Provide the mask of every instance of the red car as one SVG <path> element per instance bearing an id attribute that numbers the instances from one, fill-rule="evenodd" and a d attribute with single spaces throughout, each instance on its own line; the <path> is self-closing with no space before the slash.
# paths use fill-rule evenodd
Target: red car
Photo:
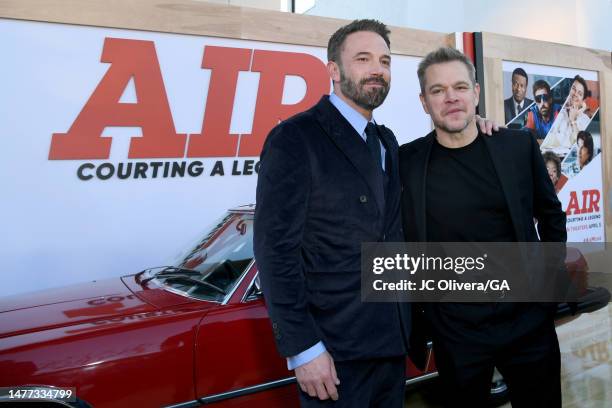
<path id="1" fill-rule="evenodd" d="M 210 404 L 215 407 L 290 407 L 298 405 L 295 379 L 276 350 L 271 327 L 259 285 L 252 251 L 253 205 L 231 210 L 169 266 L 152 268 L 133 275 L 0 299 L 0 388 L 0 405 L 22 399 L 42 398 L 58 402 L 57 406 L 106 407 L 188 407 Z M 610 293 L 602 288 L 588 291 L 579 307 L 579 311 L 591 311 L 606 306 Z M 419 371 L 407 360 L 408 375 L 407 384 L 414 384 L 437 376 L 431 357 L 426 372 Z M 492 397 L 500 402 L 508 392 L 502 378 L 496 378 L 492 384 Z M 584 258 L 580 257 L 572 262 L 574 269 L 585 270 Z M 560 314 L 569 313 L 567 308 L 560 307 Z"/>

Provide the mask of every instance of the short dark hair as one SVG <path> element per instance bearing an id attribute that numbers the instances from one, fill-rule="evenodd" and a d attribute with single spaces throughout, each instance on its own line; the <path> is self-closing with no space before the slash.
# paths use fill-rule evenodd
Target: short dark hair
<path id="1" fill-rule="evenodd" d="M 583 86 L 584 90 L 584 94 L 583 98 L 585 99 L 589 96 L 590 96 L 587 84 L 585 79 L 580 76 L 581 75 L 577 75 L 573 78 L 572 85 L 574 81 L 575 82 L 578 82 Z"/>
<path id="2" fill-rule="evenodd" d="M 441 47 L 426 55 L 422 61 L 419 64 L 417 72 L 422 95 L 425 93 L 425 71 L 432 65 L 449 62 L 458 61 L 463 63 L 466 67 L 473 86 L 476 84 L 475 69 L 470 59 L 465 56 L 462 52 L 450 47 Z"/>
<path id="3" fill-rule="evenodd" d="M 583 141 L 583 146 L 584 148 L 585 146 L 589 153 L 589 161 L 593 158 L 594 152 L 594 144 L 592 136 L 589 132 L 585 131 L 579 131 L 577 135 L 577 140 L 582 139 Z"/>
<path id="4" fill-rule="evenodd" d="M 327 55 L 328 61 L 333 61 L 341 65 L 340 55 L 345 41 L 348 36 L 353 33 L 363 31 L 367 31 L 375 33 L 381 36 L 390 49 L 390 42 L 389 37 L 390 31 L 385 24 L 377 20 L 369 19 L 361 19 L 359 20 L 355 20 L 348 24 L 338 29 L 329 39 L 327 50 Z"/>
<path id="5" fill-rule="evenodd" d="M 543 153 L 542 157 L 546 165 L 549 162 L 553 162 L 555 166 L 557 173 L 557 177 L 561 177 L 561 162 L 559 157 L 554 153 L 550 151 L 546 151 L 548 152 Z"/>
<path id="6" fill-rule="evenodd" d="M 522 68 L 519 67 L 513 70 L 515 71 L 512 72 L 512 76 L 511 80 L 514 76 L 514 75 L 518 75 L 523 77 L 526 79 L 526 83 L 528 83 L 528 77 L 526 71 Z"/>
<path id="7" fill-rule="evenodd" d="M 547 81 L 541 79 L 536 81 L 535 81 L 533 85 L 533 95 L 535 96 L 536 91 L 539 89 L 546 89 L 547 93 L 547 94 L 551 95 L 551 90 L 550 86 Z"/>

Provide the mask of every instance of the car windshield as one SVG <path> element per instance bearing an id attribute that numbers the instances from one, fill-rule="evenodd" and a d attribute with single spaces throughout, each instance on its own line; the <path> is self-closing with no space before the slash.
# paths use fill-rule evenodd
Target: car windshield
<path id="1" fill-rule="evenodd" d="M 228 213 L 210 228 L 202 233 L 195 242 L 187 246 L 185 250 L 171 263 L 172 267 L 164 269 L 155 275 L 155 279 L 167 286 L 175 292 L 204 300 L 223 301 L 240 280 L 253 258 L 252 238 L 253 234 L 253 215 L 246 213 Z"/>

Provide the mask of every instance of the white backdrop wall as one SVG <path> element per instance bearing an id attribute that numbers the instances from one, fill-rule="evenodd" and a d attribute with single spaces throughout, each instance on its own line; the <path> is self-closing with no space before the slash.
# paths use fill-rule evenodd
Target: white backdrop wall
<path id="1" fill-rule="evenodd" d="M 376 2 L 365 0 L 316 0 L 315 5 L 306 14 L 349 19 L 360 18 L 377 18 L 390 25 L 442 32 L 472 32 L 485 31 L 513 36 L 567 44 L 595 49 L 612 50 L 612 0 L 477 0 L 432 0 L 427 2 L 412 0 L 380 0 Z"/>
<path id="2" fill-rule="evenodd" d="M 201 68 L 204 51 L 211 46 L 312 54 L 323 71 L 326 52 L 324 48 L 239 40 L 0 19 L 0 35 L 3 53 L 0 75 L 4 80 L 0 100 L 0 184 L 2 188 L 0 252 L 3 268 L 0 296 L 95 279 L 137 272 L 147 267 L 163 265 L 189 241 L 228 208 L 253 202 L 257 175 L 232 175 L 232 163 L 237 160 L 241 169 L 247 159 L 257 162 L 257 157 L 242 157 L 238 155 L 191 157 L 129 158 L 128 153 L 132 143 L 143 136 L 143 131 L 136 123 L 105 127 L 102 139 L 112 140 L 108 158 L 91 159 L 81 155 L 71 159 L 52 157 L 53 135 L 69 132 L 91 96 L 115 63 L 101 62 L 107 39 L 141 40 L 153 42 L 174 128 L 178 134 L 187 134 L 187 147 L 193 135 L 201 132 L 205 110 L 235 96 L 229 91 L 218 100 L 206 102 L 211 82 L 211 70 Z M 383 107 L 375 111 L 375 119 L 395 131 L 401 144 L 425 134 L 432 128 L 418 101 L 417 58 L 394 55 L 392 67 L 393 77 L 391 91 Z M 202 162 L 205 171 L 199 176 L 153 178 L 149 167 L 147 178 L 101 179 L 95 176 L 95 170 L 86 170 L 83 174 L 95 177 L 84 181 L 78 177 L 78 169 L 86 162 L 97 168 L 104 163 L 113 164 L 168 162 Z M 259 94 L 260 74 L 246 69 L 239 73 L 229 132 L 239 136 L 251 133 Z M 151 90 L 142 85 L 143 78 L 137 75 L 121 88 L 121 97 L 106 106 L 139 106 Z M 282 103 L 287 106 L 301 101 L 313 85 L 294 75 L 285 77 Z M 225 163 L 225 176 L 209 175 L 218 159 Z M 329 78 L 325 74 L 317 89 L 330 90 Z"/>

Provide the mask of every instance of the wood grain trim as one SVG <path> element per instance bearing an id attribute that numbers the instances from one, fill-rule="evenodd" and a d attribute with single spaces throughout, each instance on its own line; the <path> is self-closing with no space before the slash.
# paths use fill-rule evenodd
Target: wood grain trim
<path id="1" fill-rule="evenodd" d="M 486 94 L 485 95 L 485 102 L 487 118 L 492 120 L 500 124 L 504 124 L 503 93 L 503 77 L 502 64 L 501 60 L 494 58 L 488 58 L 484 57 L 484 78 Z"/>
<path id="2" fill-rule="evenodd" d="M 604 70 L 599 76 L 601 94 L 600 107 L 600 112 L 602 155 L 603 187 L 603 193 L 602 202 L 604 207 L 605 227 L 605 235 L 608 240 L 612 235 L 612 70 Z"/>
<path id="3" fill-rule="evenodd" d="M 336 29 L 349 21 L 344 20 L 296 14 L 188 0 L 8 0 L 0 0 L 0 18 L 15 19 L 92 26 L 186 34 L 326 47 L 329 38 Z M 422 56 L 439 46 L 445 45 L 454 46 L 454 36 L 448 34 L 397 27 L 391 27 L 392 52 L 396 54 Z"/>
<path id="4" fill-rule="evenodd" d="M 612 69 L 612 61 L 610 57 L 610 51 L 597 50 L 561 44 L 515 37 L 483 32 L 483 50 L 485 58 L 497 58 L 503 60 L 580 69 L 599 71 L 606 69 Z"/>

